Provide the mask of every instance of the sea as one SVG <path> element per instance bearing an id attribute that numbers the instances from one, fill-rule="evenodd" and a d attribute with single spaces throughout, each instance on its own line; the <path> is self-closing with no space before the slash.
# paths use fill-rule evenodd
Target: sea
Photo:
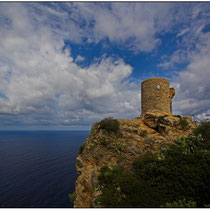
<path id="1" fill-rule="evenodd" d="M 89 137 L 89 131 L 0 131 L 0 207 L 48 207 L 46 208 L 55 207 L 60 208 L 65 207 L 69 208 L 73 207 L 73 203 L 69 199 L 68 195 L 74 192 L 76 177 L 77 179 L 77 174 L 75 166 L 76 158 L 78 154 L 79 147 L 85 142 L 85 138 Z"/>

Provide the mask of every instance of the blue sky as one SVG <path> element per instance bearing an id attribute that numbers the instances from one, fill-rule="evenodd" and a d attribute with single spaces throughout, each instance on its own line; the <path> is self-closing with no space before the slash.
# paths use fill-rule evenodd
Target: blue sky
<path id="1" fill-rule="evenodd" d="M 200 119 L 209 119 L 210 111 L 210 16 L 210 2 L 201 3 L 197 2 L 184 3 L 176 2 L 169 3 L 165 2 L 160 3 L 152 2 L 106 2 L 88 3 L 82 2 L 40 3 L 36 2 L 22 3 L 11 2 L 5 3 L 0 1 L 0 122 L 0 129 L 89 129 L 93 123 L 106 117 L 125 118 L 131 118 L 141 115 L 141 81 L 151 77 L 161 77 L 169 79 L 172 87 L 176 88 L 176 94 L 173 100 L 173 114 L 193 115 Z"/>

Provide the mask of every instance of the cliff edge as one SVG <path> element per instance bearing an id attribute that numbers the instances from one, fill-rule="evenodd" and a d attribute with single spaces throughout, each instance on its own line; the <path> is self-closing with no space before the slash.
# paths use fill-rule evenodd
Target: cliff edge
<path id="1" fill-rule="evenodd" d="M 74 202 L 74 207 L 102 207 L 96 201 L 101 192 L 101 191 L 98 185 L 98 177 L 101 167 L 106 166 L 111 168 L 115 166 L 124 168 L 129 170 L 132 166 L 133 161 L 149 151 L 154 152 L 160 150 L 160 148 L 172 143 L 179 137 L 189 135 L 196 126 L 196 123 L 189 116 L 185 117 L 169 115 L 164 115 L 146 114 L 142 117 L 129 120 L 123 119 L 117 119 L 117 120 L 110 118 L 104 120 L 100 122 L 96 122 L 92 127 L 89 138 L 87 138 L 85 144 L 80 147 L 80 153 L 76 161 L 76 169 L 78 173 L 78 176 L 75 187 L 75 192 L 76 198 Z"/>

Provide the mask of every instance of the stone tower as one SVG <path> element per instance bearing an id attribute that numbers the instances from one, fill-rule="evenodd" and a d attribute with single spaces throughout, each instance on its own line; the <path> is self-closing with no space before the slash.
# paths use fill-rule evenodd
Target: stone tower
<path id="1" fill-rule="evenodd" d="M 169 80 L 161 78 L 151 78 L 142 82 L 141 87 L 141 107 L 142 111 L 141 116 L 142 118 L 146 113 L 150 113 L 160 115 L 172 115 L 172 98 L 174 97 L 175 93 L 175 89 L 169 87 Z"/>

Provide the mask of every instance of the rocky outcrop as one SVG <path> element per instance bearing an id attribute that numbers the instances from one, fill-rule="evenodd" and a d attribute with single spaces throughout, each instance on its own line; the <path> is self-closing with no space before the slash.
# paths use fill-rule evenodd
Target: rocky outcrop
<path id="1" fill-rule="evenodd" d="M 119 123 L 119 130 L 115 133 L 113 132 L 109 133 L 104 129 L 100 129 L 100 123 L 95 123 L 93 126 L 89 137 L 80 149 L 80 153 L 77 159 L 76 170 L 77 168 L 78 176 L 75 188 L 76 198 L 74 202 L 74 207 L 99 207 L 95 201 L 101 192 L 100 187 L 98 184 L 98 175 L 101 167 L 106 165 L 110 167 L 117 166 L 121 166 L 127 169 L 131 168 L 132 164 L 135 159 L 140 157 L 148 151 L 154 152 L 159 150 L 162 147 L 175 141 L 179 137 L 188 135 L 197 126 L 190 117 L 171 116 L 163 115 L 165 116 L 151 114 L 147 114 L 142 118 L 136 118 L 129 120 L 121 119 L 117 120 Z"/>

